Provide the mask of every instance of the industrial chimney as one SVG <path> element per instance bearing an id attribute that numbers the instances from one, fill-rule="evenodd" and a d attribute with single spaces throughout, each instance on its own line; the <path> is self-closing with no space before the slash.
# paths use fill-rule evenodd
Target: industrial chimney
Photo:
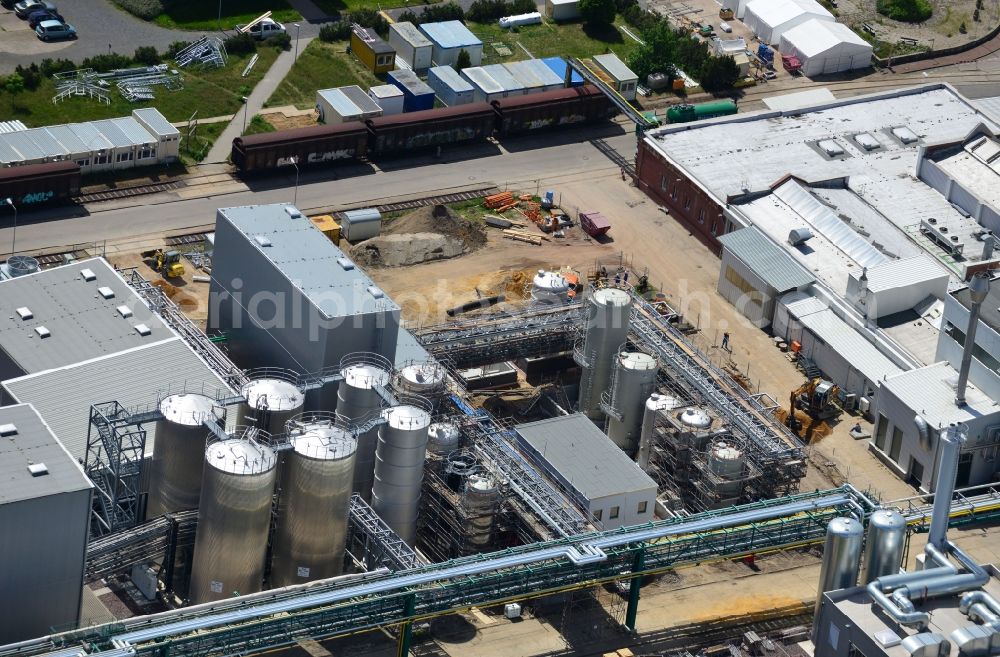
<path id="1" fill-rule="evenodd" d="M 965 405 L 965 395 L 978 325 L 982 304 L 988 296 L 990 285 L 989 273 L 979 272 L 974 275 L 970 281 L 969 286 L 971 305 L 963 353 L 956 392 L 956 405 L 961 406 Z"/>

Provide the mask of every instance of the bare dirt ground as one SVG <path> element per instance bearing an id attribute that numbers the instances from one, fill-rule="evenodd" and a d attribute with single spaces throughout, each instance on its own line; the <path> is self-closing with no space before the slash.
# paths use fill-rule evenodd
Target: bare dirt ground
<path id="1" fill-rule="evenodd" d="M 935 11 L 929 20 L 919 24 L 904 23 L 887 18 L 876 11 L 876 0 L 839 0 L 836 12 L 839 21 L 846 24 L 860 33 L 865 22 L 873 27 L 879 39 L 892 43 L 898 42 L 902 39 L 914 39 L 923 47 L 938 49 L 955 46 L 972 41 L 986 34 L 1000 22 L 1000 0 L 984 0 L 978 23 L 972 19 L 976 6 L 976 0 L 931 0 Z M 966 33 L 962 34 L 959 29 L 963 22 L 966 27 Z"/>
<path id="2" fill-rule="evenodd" d="M 191 320 L 203 330 L 207 320 L 209 283 L 193 281 L 193 276 L 205 274 L 193 266 L 190 260 L 182 258 L 185 269 L 184 277 L 165 279 L 157 272 L 141 257 L 140 252 L 131 252 L 108 255 L 107 260 L 121 270 L 136 268 L 145 279 L 161 286 L 165 293 L 185 314 Z"/>
<path id="3" fill-rule="evenodd" d="M 277 130 L 282 130 L 316 125 L 318 121 L 318 113 L 314 110 L 307 113 L 287 114 L 282 111 L 270 111 L 264 110 L 260 115 Z"/>

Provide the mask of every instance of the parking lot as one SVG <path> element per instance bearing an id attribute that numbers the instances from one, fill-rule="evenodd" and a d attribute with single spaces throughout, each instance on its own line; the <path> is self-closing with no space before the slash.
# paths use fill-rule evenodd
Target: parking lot
<path id="1" fill-rule="evenodd" d="M 18 19 L 12 10 L 0 9 L 0 74 L 9 73 L 19 64 L 26 65 L 45 57 L 67 58 L 78 62 L 88 57 L 112 51 L 131 55 L 138 46 L 151 45 L 162 51 L 172 42 L 182 40 L 189 41 L 198 38 L 202 33 L 165 29 L 138 19 L 118 9 L 108 0 L 55 0 L 64 19 L 76 28 L 79 38 L 75 40 L 45 43 L 38 39 L 25 20 Z"/>

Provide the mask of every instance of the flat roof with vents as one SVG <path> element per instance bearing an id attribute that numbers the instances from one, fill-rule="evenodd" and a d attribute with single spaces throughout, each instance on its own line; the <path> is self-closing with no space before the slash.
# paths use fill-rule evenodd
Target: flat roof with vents
<path id="1" fill-rule="evenodd" d="M 91 489 L 92 485 L 75 458 L 68 452 L 32 405 L 20 404 L 0 408 L 0 505 L 52 495 Z"/>
<path id="2" fill-rule="evenodd" d="M 116 271 L 104 259 L 94 258 L 16 278 L 0 281 L 0 377 L 5 378 L 56 368 L 145 344 L 147 340 L 133 328 L 138 324 L 145 324 L 160 339 L 175 335 L 148 307 Z M 124 316 L 119 307 L 129 309 L 129 316 Z M 42 327 L 49 334 L 42 339 Z"/>

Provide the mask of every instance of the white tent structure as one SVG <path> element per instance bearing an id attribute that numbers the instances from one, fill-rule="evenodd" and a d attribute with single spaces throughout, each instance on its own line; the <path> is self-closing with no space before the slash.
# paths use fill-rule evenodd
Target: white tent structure
<path id="1" fill-rule="evenodd" d="M 813 76 L 829 74 L 870 67 L 873 51 L 872 45 L 841 23 L 813 19 L 805 22 L 784 32 L 780 39 L 780 52 L 784 55 L 795 55 L 802 63 L 801 73 L 806 76 Z"/>
<path id="2" fill-rule="evenodd" d="M 769 44 L 778 44 L 783 33 L 810 20 L 834 22 L 834 16 L 815 0 L 753 0 L 747 4 L 743 21 L 751 31 L 757 35 L 761 42 Z"/>

